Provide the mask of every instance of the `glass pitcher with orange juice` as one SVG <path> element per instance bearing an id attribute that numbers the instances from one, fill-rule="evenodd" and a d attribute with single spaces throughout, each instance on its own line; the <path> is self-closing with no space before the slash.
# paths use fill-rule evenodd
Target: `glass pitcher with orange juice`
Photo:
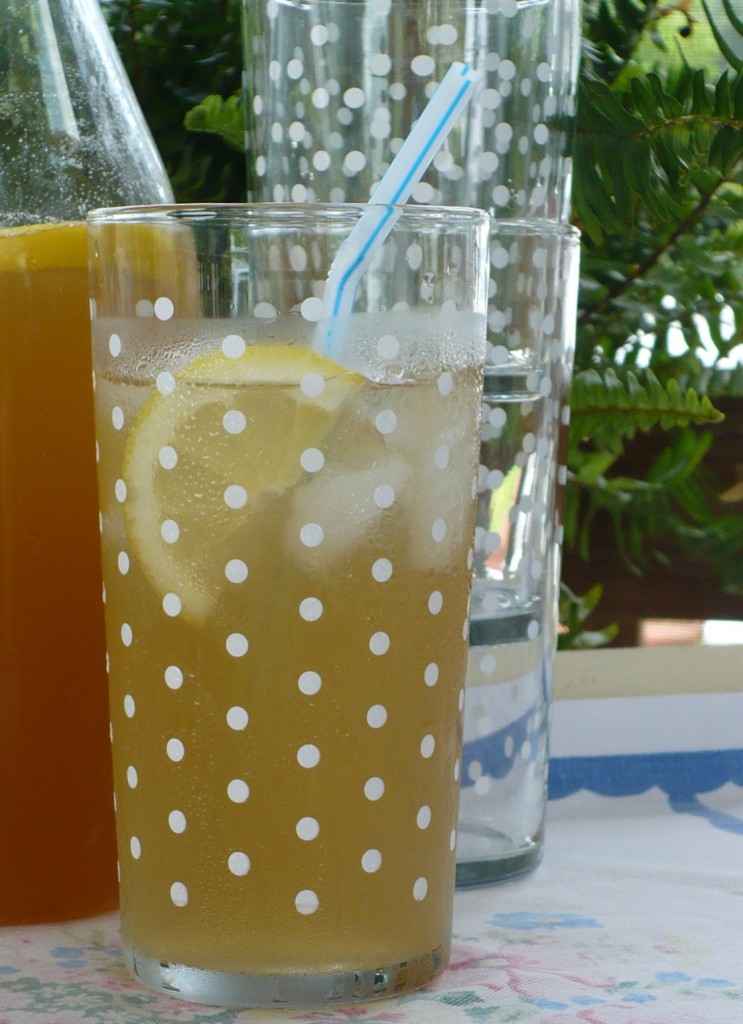
<path id="1" fill-rule="evenodd" d="M 167 202 L 171 196 L 166 174 L 95 0 L 6 0 L 0 11 L 0 339 L 0 823 L 0 926 L 78 917 L 115 907 L 117 891 L 96 488 L 85 215 L 90 208 L 110 203 Z"/>

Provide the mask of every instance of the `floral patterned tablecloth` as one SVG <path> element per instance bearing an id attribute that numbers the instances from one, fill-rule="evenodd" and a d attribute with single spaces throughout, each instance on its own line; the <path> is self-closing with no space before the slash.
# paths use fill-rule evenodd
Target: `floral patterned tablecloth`
<path id="1" fill-rule="evenodd" d="M 116 915 L 33 929 L 0 929 L 0 1024 L 198 1024 L 357 1022 L 367 1024 L 735 1024 L 743 1023 L 743 693 L 612 699 L 630 703 L 558 701 L 546 855 L 535 874 L 510 884 L 456 893 L 453 953 L 448 970 L 428 990 L 395 1000 L 315 1011 L 245 1010 L 203 1007 L 151 994 L 130 979 L 123 965 Z M 604 728 L 606 753 L 591 746 Z M 730 747 L 731 732 L 742 741 Z"/>

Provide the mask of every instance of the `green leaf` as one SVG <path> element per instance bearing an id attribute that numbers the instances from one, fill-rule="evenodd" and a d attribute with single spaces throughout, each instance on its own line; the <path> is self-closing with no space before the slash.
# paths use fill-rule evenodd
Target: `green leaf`
<path id="1" fill-rule="evenodd" d="M 583 624 L 595 610 L 599 603 L 603 594 L 603 588 L 599 585 L 594 585 L 585 595 L 577 595 L 564 584 L 561 584 L 559 598 L 559 618 L 561 630 L 558 636 L 558 650 L 583 649 L 593 649 L 604 645 L 616 636 L 618 628 L 614 623 L 601 629 L 584 629 Z"/>
<path id="2" fill-rule="evenodd" d="M 743 68 L 743 58 L 739 57 L 728 43 L 725 37 L 720 30 L 715 21 L 708 6 L 707 0 L 702 0 L 702 4 L 716 42 L 721 52 L 732 67 L 739 71 Z M 726 3 L 726 11 L 730 17 L 730 11 Z M 735 26 L 736 22 L 731 18 Z"/>
<path id="3" fill-rule="evenodd" d="M 682 391 L 677 382 L 672 379 L 665 385 L 649 370 L 641 381 L 636 374 L 627 371 L 621 378 L 613 368 L 608 368 L 602 373 L 596 370 L 586 370 L 575 374 L 571 395 L 571 419 L 570 432 L 571 442 L 578 444 L 589 437 L 592 446 L 612 452 L 621 452 L 625 440 L 633 438 L 638 431 L 647 431 L 659 426 L 666 430 L 683 426 L 718 423 L 724 418 L 706 395 L 699 395 L 692 387 Z"/>
<path id="4" fill-rule="evenodd" d="M 743 18 L 737 16 L 732 5 L 732 0 L 722 0 L 724 9 L 734 29 L 743 37 Z"/>
<path id="5" fill-rule="evenodd" d="M 215 134 L 235 150 L 243 153 L 245 136 L 243 107 L 241 93 L 236 93 L 225 100 L 221 96 L 213 95 L 208 96 L 200 103 L 185 114 L 184 124 L 189 131 Z"/>
<path id="6" fill-rule="evenodd" d="M 713 112 L 714 107 L 706 82 L 703 68 L 697 68 L 691 74 L 692 105 L 692 109 L 696 111 L 701 115 L 708 115 Z"/>
<path id="7" fill-rule="evenodd" d="M 719 168 L 727 177 L 743 157 L 743 130 L 739 127 L 735 127 L 731 125 L 724 125 L 715 135 L 710 148 L 710 164 Z"/>

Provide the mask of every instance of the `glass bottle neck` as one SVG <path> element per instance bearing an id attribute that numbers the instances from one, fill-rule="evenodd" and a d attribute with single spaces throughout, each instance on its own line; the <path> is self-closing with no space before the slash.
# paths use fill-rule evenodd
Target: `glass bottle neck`
<path id="1" fill-rule="evenodd" d="M 89 209 L 98 206 L 172 201 L 172 195 L 164 169 L 96 0 L 5 0 L 0 10 L 0 224 L 9 225 L 58 220 L 82 220 Z"/>

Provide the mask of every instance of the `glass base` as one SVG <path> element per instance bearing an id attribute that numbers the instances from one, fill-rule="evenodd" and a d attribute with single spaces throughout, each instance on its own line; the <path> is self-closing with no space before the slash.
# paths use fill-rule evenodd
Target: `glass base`
<path id="1" fill-rule="evenodd" d="M 421 988 L 443 971 L 449 956 L 441 946 L 412 959 L 368 970 L 342 971 L 323 974 L 299 973 L 256 975 L 209 970 L 160 961 L 137 953 L 125 947 L 124 956 L 127 967 L 134 978 L 147 987 L 160 993 L 187 1000 L 214 1006 L 307 1008 L 388 998 Z"/>
<path id="2" fill-rule="evenodd" d="M 463 888 L 481 886 L 509 881 L 529 873 L 536 869 L 542 859 L 544 847 L 543 837 L 535 836 L 518 845 L 506 835 L 497 833 L 490 829 L 460 827 L 459 842 L 456 869 L 456 888 Z M 471 855 L 467 847 L 481 844 L 486 841 L 489 854 Z"/>

